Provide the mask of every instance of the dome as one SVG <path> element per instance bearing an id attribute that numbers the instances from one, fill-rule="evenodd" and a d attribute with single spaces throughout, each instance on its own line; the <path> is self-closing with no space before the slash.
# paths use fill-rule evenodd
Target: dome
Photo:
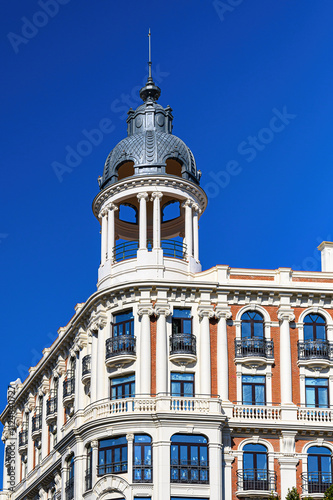
<path id="1" fill-rule="evenodd" d="M 172 134 L 172 110 L 170 106 L 164 107 L 156 103 L 160 90 L 154 85 L 148 83 L 140 92 L 141 97 L 145 100 L 136 110 L 130 109 L 128 113 L 127 128 L 128 136 L 117 144 L 107 157 L 104 168 L 103 176 L 99 178 L 100 190 L 127 177 L 136 176 L 147 176 L 156 174 L 175 175 L 199 184 L 200 174 L 197 170 L 195 160 L 191 151 L 181 139 Z"/>

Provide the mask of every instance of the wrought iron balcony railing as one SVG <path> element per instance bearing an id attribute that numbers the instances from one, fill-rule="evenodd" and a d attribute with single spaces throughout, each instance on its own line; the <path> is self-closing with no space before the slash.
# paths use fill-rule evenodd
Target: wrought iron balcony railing
<path id="1" fill-rule="evenodd" d="M 123 461 L 121 462 L 117 462 L 105 464 L 99 464 L 97 468 L 99 476 L 107 474 L 113 474 L 126 473 L 127 471 L 128 466 L 127 461 Z"/>
<path id="2" fill-rule="evenodd" d="M 74 500 L 74 477 L 73 477 L 66 481 L 65 492 L 65 496 L 66 500 Z"/>
<path id="3" fill-rule="evenodd" d="M 325 493 L 326 491 L 333 483 L 332 472 L 325 472 L 321 471 L 319 472 L 309 472 L 301 474 L 302 480 L 302 486 L 303 494 L 321 493 Z"/>
<path id="4" fill-rule="evenodd" d="M 87 375 L 91 373 L 91 355 L 87 355 L 83 357 L 82 362 L 82 376 Z"/>
<path id="5" fill-rule="evenodd" d="M 326 340 L 307 340 L 305 341 L 298 341 L 298 359 L 301 360 L 322 359 L 326 360 L 333 361 L 333 343 Z"/>
<path id="6" fill-rule="evenodd" d="M 129 335 L 117 336 L 119 337 L 110 338 L 106 340 L 106 359 L 116 356 L 120 355 L 127 354 L 135 356 L 136 354 L 136 338 Z"/>
<path id="7" fill-rule="evenodd" d="M 251 490 L 260 491 L 276 492 L 276 473 L 273 471 L 269 471 L 266 469 L 244 469 L 242 470 L 237 470 L 237 482 L 238 490 L 245 491 Z"/>
<path id="8" fill-rule="evenodd" d="M 92 489 L 92 472 L 91 468 L 87 468 L 85 474 L 85 490 L 87 491 L 91 489 Z"/>
<path id="9" fill-rule="evenodd" d="M 42 429 L 42 413 L 41 408 L 36 408 L 36 411 L 32 418 L 32 433 L 39 431 Z"/>
<path id="10" fill-rule="evenodd" d="M 46 401 L 46 415 L 48 416 L 52 415 L 57 412 L 57 392 L 55 391 L 51 391 L 50 398 L 50 399 Z"/>
<path id="11" fill-rule="evenodd" d="M 75 391 L 75 379 L 74 372 L 69 372 L 68 371 L 66 380 L 64 380 L 63 385 L 63 398 L 65 398 L 74 395 Z"/>
<path id="12" fill-rule="evenodd" d="M 152 482 L 152 465 L 151 460 L 148 460 L 147 463 L 140 463 L 136 460 L 134 464 L 133 465 L 133 482 L 142 483 L 148 483 Z"/>
<path id="13" fill-rule="evenodd" d="M 19 447 L 24 446 L 26 446 L 28 443 L 28 428 L 27 424 L 23 424 L 21 431 L 19 433 Z"/>
<path id="14" fill-rule="evenodd" d="M 117 262 L 126 260 L 137 257 L 137 252 L 139 248 L 139 241 L 129 241 L 127 242 L 118 243 L 113 249 L 113 259 Z M 170 257 L 180 259 L 185 259 L 186 255 L 186 245 L 179 241 L 172 239 L 168 239 L 166 240 L 161 240 L 161 247 L 163 251 L 163 255 L 166 257 Z M 148 252 L 152 249 L 152 243 L 148 240 L 147 245 Z"/>
<path id="15" fill-rule="evenodd" d="M 183 460 L 178 461 L 171 461 L 170 472 L 171 483 L 181 483 L 204 484 L 209 484 L 209 467 L 207 461 L 201 460 L 193 460 L 189 461 Z"/>
<path id="16" fill-rule="evenodd" d="M 184 354 L 196 355 L 196 337 L 192 334 L 181 333 L 177 333 L 170 336 L 170 355 L 177 354 Z"/>
<path id="17" fill-rule="evenodd" d="M 259 338 L 254 337 L 250 338 L 240 339 L 235 339 L 235 358 L 254 357 L 264 357 L 268 359 L 274 359 L 274 345 L 272 340 L 270 340 Z"/>

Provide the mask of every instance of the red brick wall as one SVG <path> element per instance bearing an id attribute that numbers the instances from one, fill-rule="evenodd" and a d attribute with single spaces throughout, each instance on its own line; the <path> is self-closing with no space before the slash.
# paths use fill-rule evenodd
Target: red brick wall
<path id="1" fill-rule="evenodd" d="M 156 337 L 157 321 L 157 317 L 155 316 L 151 316 L 150 319 L 150 323 L 151 345 L 151 395 L 155 395 L 156 393 Z"/>
<path id="2" fill-rule="evenodd" d="M 211 363 L 211 393 L 214 397 L 218 395 L 217 370 L 217 327 L 218 321 L 215 319 L 210 319 L 210 341 Z"/>

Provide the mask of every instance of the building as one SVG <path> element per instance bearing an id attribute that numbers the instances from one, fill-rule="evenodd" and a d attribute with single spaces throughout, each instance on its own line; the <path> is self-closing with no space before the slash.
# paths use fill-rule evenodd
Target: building
<path id="1" fill-rule="evenodd" d="M 157 103 L 161 90 L 152 82 L 151 71 L 147 83 L 141 91 L 142 105 L 128 113 L 128 136 L 112 150 L 105 163 L 103 175 L 99 180 L 100 190 L 93 203 L 93 212 L 101 224 L 101 258 L 97 291 L 84 303 L 76 305 L 74 315 L 50 348 L 44 349 L 42 358 L 22 384 L 20 380 L 9 384 L 8 403 L 1 416 L 5 446 L 4 483 L 0 499 L 24 500 L 29 499 L 200 500 L 262 499 L 274 494 L 285 498 L 288 488 L 296 486 L 301 494 L 320 498 L 332 482 L 333 418 L 333 243 L 323 242 L 319 247 L 322 253 L 322 272 L 304 272 L 283 268 L 272 270 L 237 269 L 218 265 L 202 272 L 199 256 L 199 219 L 206 208 L 207 198 L 200 185 L 200 174 L 190 149 L 172 133 L 172 110 Z"/>

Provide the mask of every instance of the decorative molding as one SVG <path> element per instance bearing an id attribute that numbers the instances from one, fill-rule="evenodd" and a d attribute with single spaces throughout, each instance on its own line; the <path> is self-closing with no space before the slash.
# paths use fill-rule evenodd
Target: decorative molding
<path id="1" fill-rule="evenodd" d="M 155 312 L 157 316 L 162 316 L 160 315 L 167 316 L 171 315 L 171 310 L 168 304 L 158 304 L 158 302 L 155 306 L 154 311 Z"/>
<path id="2" fill-rule="evenodd" d="M 210 319 L 214 317 L 215 315 L 214 309 L 210 306 L 199 306 L 198 310 L 198 314 L 199 318 L 204 319 L 202 318 L 207 317 Z"/>
<path id="3" fill-rule="evenodd" d="M 222 319 L 220 318 L 227 320 L 232 318 L 232 314 L 231 310 L 227 307 L 219 307 L 217 306 L 214 311 L 215 315 L 217 319 Z"/>
<path id="4" fill-rule="evenodd" d="M 141 316 L 146 315 L 151 316 L 154 314 L 154 310 L 152 306 L 150 305 L 141 305 L 140 307 L 139 305 L 137 312 L 139 316 Z"/>
<path id="5" fill-rule="evenodd" d="M 137 199 L 139 200 L 143 199 L 147 200 L 147 199 L 149 196 L 147 192 L 141 192 L 137 194 Z"/>
<path id="6" fill-rule="evenodd" d="M 287 321 L 289 322 L 294 321 L 295 317 L 294 313 L 292 309 L 288 307 L 285 307 L 281 306 L 278 311 L 278 317 L 279 321 Z"/>

